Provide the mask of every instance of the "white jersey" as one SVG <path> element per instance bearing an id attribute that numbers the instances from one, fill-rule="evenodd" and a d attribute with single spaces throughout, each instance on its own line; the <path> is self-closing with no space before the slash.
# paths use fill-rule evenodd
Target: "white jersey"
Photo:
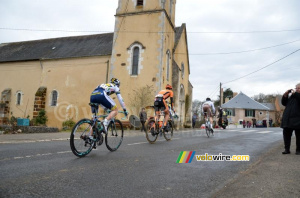
<path id="1" fill-rule="evenodd" d="M 207 101 L 203 103 L 202 106 L 202 112 L 203 114 L 203 109 L 204 105 L 209 105 L 211 109 L 213 114 L 215 114 L 215 110 L 214 103 L 211 101 Z"/>
<path id="2" fill-rule="evenodd" d="M 100 89 L 102 89 L 108 96 L 114 93 L 117 95 L 118 100 L 121 105 L 123 109 L 126 109 L 126 107 L 122 97 L 120 91 L 119 87 L 115 85 L 112 83 L 105 83 L 107 84 L 102 84 L 96 87 L 95 91 L 94 92 Z"/>

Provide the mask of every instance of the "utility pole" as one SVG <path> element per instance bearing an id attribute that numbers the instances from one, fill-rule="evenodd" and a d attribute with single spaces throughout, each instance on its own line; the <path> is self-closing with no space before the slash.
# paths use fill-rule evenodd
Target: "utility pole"
<path id="1" fill-rule="evenodd" d="M 222 99 L 222 83 L 220 81 L 220 106 L 221 106 L 223 102 Z"/>

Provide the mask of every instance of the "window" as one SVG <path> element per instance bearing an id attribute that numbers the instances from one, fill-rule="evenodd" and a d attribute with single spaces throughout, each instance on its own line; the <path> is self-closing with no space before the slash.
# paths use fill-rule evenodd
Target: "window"
<path id="1" fill-rule="evenodd" d="M 138 71 L 139 57 L 139 47 L 135 47 L 133 51 L 133 57 L 132 66 L 132 70 L 131 74 L 134 75 L 138 75 Z"/>
<path id="2" fill-rule="evenodd" d="M 137 0 L 137 6 L 143 6 L 143 0 Z"/>
<path id="3" fill-rule="evenodd" d="M 235 116 L 235 109 L 227 109 L 226 112 L 228 116 Z"/>
<path id="4" fill-rule="evenodd" d="M 17 94 L 17 103 L 15 104 L 20 105 L 21 103 L 21 99 L 22 95 L 19 91 Z"/>
<path id="5" fill-rule="evenodd" d="M 170 68 L 170 52 L 168 49 L 167 54 L 167 78 L 166 76 L 167 80 L 168 82 L 169 80 L 169 74 L 170 70 L 169 72 Z"/>
<path id="6" fill-rule="evenodd" d="M 184 63 L 182 63 L 181 66 L 181 76 L 183 79 L 184 75 Z"/>
<path id="7" fill-rule="evenodd" d="M 53 92 L 52 90 L 51 97 L 51 106 L 56 106 L 57 104 L 57 99 L 58 93 L 55 89 Z"/>
<path id="8" fill-rule="evenodd" d="M 245 111 L 245 117 L 254 117 L 255 115 L 255 110 L 251 110 L 247 109 Z"/>

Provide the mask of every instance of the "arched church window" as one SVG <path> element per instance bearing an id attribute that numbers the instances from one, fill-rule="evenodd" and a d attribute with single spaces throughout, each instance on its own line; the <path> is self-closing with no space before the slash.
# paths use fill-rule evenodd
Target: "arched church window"
<path id="1" fill-rule="evenodd" d="M 139 53 L 140 55 L 139 51 L 140 53 L 139 47 L 135 47 L 133 50 L 133 54 L 132 69 L 132 73 L 130 74 L 134 75 L 138 75 L 138 71 L 139 59 Z"/>
<path id="2" fill-rule="evenodd" d="M 51 94 L 51 106 L 56 106 L 57 104 L 58 92 L 55 90 L 53 90 Z"/>
<path id="3" fill-rule="evenodd" d="M 169 77 L 170 73 L 169 75 L 170 71 L 170 57 L 171 59 L 170 54 L 170 50 L 168 50 L 167 53 L 167 74 L 165 75 L 167 75 L 166 79 L 168 80 L 166 81 L 169 81 Z"/>
<path id="4" fill-rule="evenodd" d="M 21 105 L 22 94 L 23 93 L 19 92 L 17 94 L 17 100 L 16 104 L 19 105 Z"/>

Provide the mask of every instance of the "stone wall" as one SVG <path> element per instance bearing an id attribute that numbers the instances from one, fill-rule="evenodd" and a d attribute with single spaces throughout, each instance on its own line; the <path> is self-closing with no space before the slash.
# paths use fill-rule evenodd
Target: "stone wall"
<path id="1" fill-rule="evenodd" d="M 44 110 L 45 108 L 45 103 L 46 99 L 45 97 L 46 93 L 42 93 L 44 94 L 41 96 L 35 96 L 34 109 L 33 114 L 33 118 L 36 118 L 37 117 L 40 110 Z"/>
<path id="2" fill-rule="evenodd" d="M 15 128 L 14 130 L 16 131 L 20 129 L 22 132 L 23 133 L 48 133 L 59 132 L 59 129 L 55 127 L 36 126 L 15 126 Z M 0 131 L 12 131 L 12 126 L 10 125 L 1 125 L 0 127 Z"/>

